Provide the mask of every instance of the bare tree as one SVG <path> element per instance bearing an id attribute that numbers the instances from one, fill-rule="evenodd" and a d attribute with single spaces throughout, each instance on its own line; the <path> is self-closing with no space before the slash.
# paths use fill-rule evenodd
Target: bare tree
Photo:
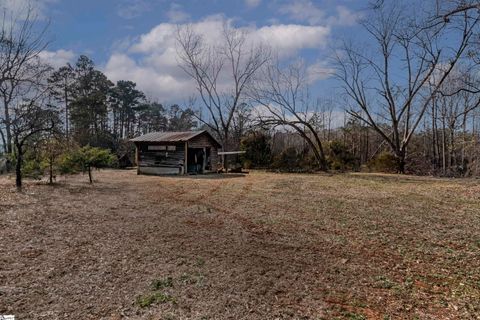
<path id="1" fill-rule="evenodd" d="M 221 140 L 224 150 L 230 148 L 231 132 L 235 115 L 239 107 L 245 103 L 245 92 L 248 85 L 258 71 L 269 59 L 269 53 L 265 48 L 248 42 L 244 31 L 233 28 L 225 23 L 222 34 L 222 38 L 218 40 L 218 45 L 214 46 L 205 42 L 202 36 L 198 34 L 190 27 L 179 29 L 177 34 L 178 52 L 181 68 L 195 81 L 200 100 L 207 114 L 206 118 L 202 117 L 202 112 L 196 112 L 197 119 L 210 128 Z"/>
<path id="2" fill-rule="evenodd" d="M 23 12 L 18 16 L 4 12 L 0 32 L 0 99 L 3 104 L 4 115 L 1 119 L 5 127 L 5 138 L 7 152 L 12 154 L 12 133 L 11 122 L 12 124 L 11 106 L 18 97 L 19 92 L 18 88 L 26 82 L 30 82 L 38 76 L 28 70 L 31 63 L 35 63 L 41 53 L 46 47 L 48 43 L 45 39 L 46 26 L 38 28 L 37 19 L 31 7 L 25 7 Z"/>
<path id="3" fill-rule="evenodd" d="M 269 65 L 257 80 L 250 90 L 250 95 L 253 100 L 267 111 L 259 113 L 259 120 L 263 125 L 280 126 L 286 126 L 295 130 L 304 140 L 309 146 L 314 154 L 320 169 L 327 170 L 327 165 L 325 159 L 325 152 L 319 134 L 319 123 L 321 123 L 322 116 L 318 109 L 318 105 L 315 105 L 309 95 L 308 84 L 308 80 L 303 63 L 296 63 L 289 66 L 285 69 L 281 69 L 278 63 Z"/>
<path id="4" fill-rule="evenodd" d="M 442 174 L 458 174 L 466 172 L 466 162 L 465 149 L 467 142 L 467 128 L 468 118 L 471 113 L 480 106 L 480 95 L 469 90 L 462 90 L 467 82 L 473 85 L 478 82 L 468 68 L 459 68 L 453 71 L 450 78 L 445 81 L 434 99 L 435 103 L 432 103 L 432 115 L 434 115 L 434 121 L 433 128 L 438 128 L 436 122 L 440 121 L 441 145 L 438 149 L 441 150 L 441 158 L 433 162 L 442 163 Z M 457 144 L 461 145 L 458 148 Z"/>
<path id="5" fill-rule="evenodd" d="M 346 45 L 336 54 L 336 76 L 341 82 L 345 92 L 354 103 L 355 107 L 347 111 L 354 117 L 361 120 L 372 128 L 383 138 L 393 151 L 398 163 L 397 172 L 405 173 L 407 147 L 434 97 L 459 61 L 466 56 L 467 51 L 477 27 L 479 18 L 478 13 L 473 17 L 466 12 L 450 15 L 448 19 L 433 23 L 429 17 L 419 17 L 406 8 L 396 4 L 388 5 L 380 3 L 372 9 L 372 15 L 363 21 L 362 25 L 373 41 L 375 54 L 371 57 L 351 45 Z M 448 43 L 447 36 L 451 39 Z"/>
<path id="6" fill-rule="evenodd" d="M 43 64 L 37 58 L 36 63 L 30 61 L 26 72 L 35 77 L 16 86 L 15 104 L 11 105 L 11 117 L 10 122 L 15 158 L 16 187 L 18 191 L 22 191 L 22 168 L 24 155 L 28 147 L 28 143 L 35 138 L 38 140 L 42 138 L 42 134 L 53 130 L 59 122 L 58 115 L 54 107 L 47 103 L 49 99 L 48 94 L 50 90 L 47 84 L 47 76 L 51 68 Z"/>
<path id="7" fill-rule="evenodd" d="M 14 120 L 12 123 L 12 135 L 15 148 L 16 163 L 15 167 L 16 179 L 16 186 L 18 191 L 22 191 L 22 172 L 23 158 L 26 151 L 26 146 L 30 139 L 41 134 L 43 132 L 52 131 L 55 127 L 56 122 L 55 121 L 56 115 L 54 111 L 50 109 L 45 109 L 44 106 L 38 105 L 36 100 L 32 100 L 28 102 L 22 103 L 15 107 L 15 113 Z"/>

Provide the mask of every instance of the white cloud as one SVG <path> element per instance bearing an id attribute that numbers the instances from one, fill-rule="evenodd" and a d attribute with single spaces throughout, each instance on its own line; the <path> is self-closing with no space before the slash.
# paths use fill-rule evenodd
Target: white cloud
<path id="1" fill-rule="evenodd" d="M 353 12 L 345 6 L 336 6 L 336 15 L 328 16 L 326 12 L 320 8 L 311 0 L 293 0 L 295 1 L 290 1 L 279 6 L 278 11 L 282 14 L 287 16 L 294 21 L 302 22 L 306 22 L 312 25 L 324 24 L 334 26 L 332 25 L 350 26 L 355 24 L 360 16 L 358 12 Z"/>
<path id="2" fill-rule="evenodd" d="M 328 66 L 326 62 L 324 61 L 319 61 L 315 63 L 308 66 L 307 65 L 306 71 L 307 81 L 311 84 L 312 84 L 319 80 L 323 80 L 328 78 L 334 73 L 334 69 L 332 67 Z"/>
<path id="3" fill-rule="evenodd" d="M 327 39 L 330 33 L 330 28 L 322 26 L 310 26 L 291 24 L 278 24 L 259 28 L 253 27 L 243 28 L 246 33 L 247 41 L 252 44 L 259 43 L 266 44 L 279 53 L 283 57 L 291 55 L 302 49 L 324 47 L 327 43 Z M 175 35 L 177 28 L 177 24 L 166 23 L 162 23 L 146 34 L 141 36 L 139 42 L 132 46 L 131 51 L 137 53 L 151 53 L 156 54 L 167 51 L 172 48 L 175 48 Z M 223 25 L 226 23 L 232 26 L 232 21 L 226 19 L 219 15 L 208 17 L 201 21 L 191 25 L 194 31 L 202 35 L 204 40 L 209 44 L 216 44 L 222 35 Z"/>
<path id="4" fill-rule="evenodd" d="M 59 49 L 61 50 L 53 51 L 44 51 L 40 52 L 40 58 L 43 62 L 47 63 L 56 68 L 58 68 L 62 66 L 64 66 L 68 63 L 72 63 L 76 56 L 74 52 L 69 50 Z"/>
<path id="5" fill-rule="evenodd" d="M 147 1 L 143 0 L 123 0 L 118 4 L 117 9 L 117 14 L 121 17 L 125 19 L 132 19 L 140 16 L 145 12 L 146 12 L 151 9 L 151 7 Z"/>
<path id="6" fill-rule="evenodd" d="M 141 89 L 151 96 L 164 101 L 173 101 L 187 98 L 196 93 L 194 83 L 178 66 L 175 35 L 178 25 L 173 23 L 161 23 L 147 33 L 142 35 L 126 50 L 118 49 L 116 53 L 111 56 L 104 69 L 107 76 L 113 80 L 130 79 L 136 82 Z M 282 59 L 296 56 L 300 50 L 308 48 L 317 49 L 326 46 L 330 31 L 330 27 L 318 26 L 310 26 L 290 24 L 286 25 L 280 24 L 261 27 L 248 27 L 242 28 L 246 34 L 248 45 L 267 43 L 277 55 Z M 216 44 L 221 37 L 224 24 L 228 24 L 233 27 L 233 22 L 220 15 L 208 17 L 198 22 L 189 25 L 194 31 L 202 35 L 207 44 Z"/>
<path id="7" fill-rule="evenodd" d="M 254 8 L 258 6 L 259 4 L 260 6 L 261 0 L 245 0 L 245 4 L 250 8 Z"/>
<path id="8" fill-rule="evenodd" d="M 347 26 L 351 26 L 355 25 L 362 16 L 362 14 L 358 12 L 352 12 L 351 10 L 344 6 L 337 6 L 336 11 L 337 11 L 337 15 L 332 17 L 330 17 L 328 22 L 332 25 Z"/>
<path id="9" fill-rule="evenodd" d="M 171 3 L 169 11 L 167 12 L 167 16 L 170 22 L 179 23 L 179 22 L 183 22 L 189 19 L 190 15 L 184 11 L 182 6 L 178 4 L 174 3 Z"/>
<path id="10" fill-rule="evenodd" d="M 311 24 L 317 24 L 325 20 L 326 15 L 324 11 L 317 7 L 312 1 L 306 0 L 295 0 L 284 4 L 279 7 L 279 12 L 283 14 L 288 15 L 291 19 L 304 22 L 305 21 Z"/>
<path id="11" fill-rule="evenodd" d="M 327 39 L 330 33 L 330 28 L 321 26 L 309 26 L 290 24 L 286 25 L 282 24 L 262 27 L 254 30 L 250 33 L 250 36 L 254 42 L 258 42 L 265 43 L 277 52 L 281 58 L 291 56 L 298 52 L 300 49 L 325 47 L 327 44 Z"/>
<path id="12" fill-rule="evenodd" d="M 46 19 L 47 8 L 49 4 L 57 2 L 59 0 L 0 0 L 0 9 L 7 12 L 7 14 L 11 14 L 14 18 L 21 19 L 26 19 L 29 9 L 31 14 L 35 17 L 39 19 Z"/>
<path id="13" fill-rule="evenodd" d="M 174 99 L 187 98 L 189 93 L 194 94 L 194 87 L 192 82 L 181 74 L 181 70 L 175 71 L 170 69 L 170 72 L 163 70 L 152 65 L 148 61 L 144 62 L 137 62 L 125 54 L 113 54 L 105 67 L 105 72 L 111 80 L 118 81 L 118 80 L 127 79 L 135 82 L 141 90 L 151 97 L 161 99 L 161 101 L 173 101 Z"/>

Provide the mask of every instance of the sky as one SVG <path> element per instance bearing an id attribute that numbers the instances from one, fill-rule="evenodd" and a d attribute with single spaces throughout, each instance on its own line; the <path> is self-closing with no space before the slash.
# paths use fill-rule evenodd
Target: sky
<path id="1" fill-rule="evenodd" d="M 73 63 L 79 55 L 84 54 L 90 57 L 100 69 L 112 80 L 131 80 L 152 99 L 165 103 L 181 103 L 196 92 L 193 81 L 179 68 L 175 45 L 175 31 L 178 25 L 190 25 L 212 43 L 218 40 L 220 31 L 224 23 L 236 28 L 247 30 L 248 37 L 259 42 L 265 41 L 280 59 L 285 62 L 303 60 L 312 83 L 313 91 L 319 95 L 330 94 L 335 91 L 335 83 L 331 80 L 329 61 L 332 51 L 341 39 L 360 36 L 358 22 L 367 6 L 367 0 L 185 0 L 179 1 L 149 0 L 0 0 L 0 4 L 4 10 L 17 12 L 29 4 L 33 7 L 40 20 L 49 23 L 49 47 L 41 56 L 57 68 L 68 62 Z"/>

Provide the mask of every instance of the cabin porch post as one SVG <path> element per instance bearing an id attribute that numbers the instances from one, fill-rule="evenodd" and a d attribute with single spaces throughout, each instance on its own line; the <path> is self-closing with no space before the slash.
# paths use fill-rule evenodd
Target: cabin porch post
<path id="1" fill-rule="evenodd" d="M 185 141 L 185 147 L 184 164 L 184 170 L 183 174 L 186 175 L 188 172 L 188 160 L 187 162 L 188 156 L 188 143 L 189 142 Z"/>
<path id="2" fill-rule="evenodd" d="M 137 175 L 141 174 L 140 173 L 139 164 L 139 145 L 137 144 L 135 144 L 136 148 L 135 149 L 135 160 L 137 167 Z"/>

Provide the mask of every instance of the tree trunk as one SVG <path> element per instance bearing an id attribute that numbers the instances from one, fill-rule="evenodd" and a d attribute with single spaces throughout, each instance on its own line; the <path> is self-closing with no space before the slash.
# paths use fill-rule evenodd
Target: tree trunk
<path id="1" fill-rule="evenodd" d="M 401 174 L 405 174 L 406 160 L 406 152 L 403 150 L 399 150 L 395 152 L 395 156 L 397 161 L 397 173 Z"/>
<path id="2" fill-rule="evenodd" d="M 68 90 L 66 82 L 65 85 L 64 90 L 65 108 L 65 130 L 67 142 L 69 139 L 69 119 L 68 100 Z"/>
<path id="3" fill-rule="evenodd" d="M 436 108 L 435 101 L 435 97 L 433 97 L 432 100 L 432 147 L 433 167 L 434 173 L 437 169 L 438 164 L 437 145 L 437 138 L 436 117 L 436 112 L 435 114 Z"/>
<path id="4" fill-rule="evenodd" d="M 0 136 L 2 140 L 3 150 L 4 148 L 4 153 L 8 153 L 7 146 L 4 133 L 2 129 L 0 129 Z"/>
<path id="5" fill-rule="evenodd" d="M 316 146 L 315 144 L 305 132 L 300 128 L 296 126 L 293 126 L 297 131 L 303 138 L 308 144 L 313 152 L 314 152 L 315 157 L 320 170 L 323 171 L 328 171 L 327 169 L 325 158 L 323 152 L 322 146 L 318 136 L 316 136 L 314 132 L 314 136 L 317 140 L 318 144 Z"/>
<path id="6" fill-rule="evenodd" d="M 49 166 L 49 184 L 53 184 L 53 161 L 54 161 L 53 157 L 50 157 Z"/>
<path id="7" fill-rule="evenodd" d="M 91 170 L 91 166 L 88 166 L 89 183 L 92 184 L 93 182 Z"/>
<path id="8" fill-rule="evenodd" d="M 367 163 L 369 158 L 369 130 L 367 127 L 365 130 L 365 150 L 364 159 L 363 163 Z"/>
<path id="9" fill-rule="evenodd" d="M 21 192 L 22 190 L 22 171 L 23 151 L 22 147 L 20 144 L 16 144 L 17 154 L 16 165 L 15 169 L 16 177 L 16 187 L 18 192 Z"/>
<path id="10" fill-rule="evenodd" d="M 113 135 L 115 140 L 118 141 L 117 126 L 117 113 L 115 108 L 113 108 L 112 113 L 112 127 Z"/>
<path id="11" fill-rule="evenodd" d="M 12 154 L 13 151 L 12 142 L 11 126 L 10 121 L 10 115 L 9 111 L 8 102 L 4 100 L 4 113 L 5 119 L 6 139 L 6 146 L 7 152 L 8 154 Z"/>
<path id="12" fill-rule="evenodd" d="M 456 163 L 456 159 L 455 142 L 455 130 L 453 124 L 450 128 L 450 143 L 449 162 L 449 166 L 450 168 L 454 168 L 455 172 Z"/>
<path id="13" fill-rule="evenodd" d="M 124 117 L 124 113 L 122 109 L 120 112 L 120 126 L 119 133 L 120 139 L 123 139 L 124 137 L 124 122 L 125 124 Z"/>
<path id="14" fill-rule="evenodd" d="M 467 141 L 466 137 L 467 133 L 467 120 L 468 114 L 469 113 L 465 112 L 462 121 L 462 137 L 461 156 L 461 166 L 464 173 L 466 173 L 466 150 L 465 152 Z"/>
<path id="15" fill-rule="evenodd" d="M 443 175 L 447 174 L 446 173 L 446 131 L 445 119 L 443 116 L 442 121 L 442 165 Z"/>
<path id="16" fill-rule="evenodd" d="M 228 151 L 229 147 L 228 145 L 229 143 L 229 133 L 228 129 L 224 128 L 223 129 L 223 134 L 219 136 L 221 136 L 223 141 L 222 142 L 222 148 L 223 152 L 224 152 Z M 222 162 L 225 172 L 228 172 L 228 160 L 226 156 L 227 155 L 222 155 Z"/>
<path id="17" fill-rule="evenodd" d="M 476 175 L 478 172 L 478 163 L 477 142 L 477 136 L 478 138 L 476 127 L 476 119 L 477 113 L 475 110 L 472 114 L 472 145 L 470 155 L 470 162 L 476 164 L 475 167 L 469 166 L 469 171 L 471 171 L 471 174 Z"/>

